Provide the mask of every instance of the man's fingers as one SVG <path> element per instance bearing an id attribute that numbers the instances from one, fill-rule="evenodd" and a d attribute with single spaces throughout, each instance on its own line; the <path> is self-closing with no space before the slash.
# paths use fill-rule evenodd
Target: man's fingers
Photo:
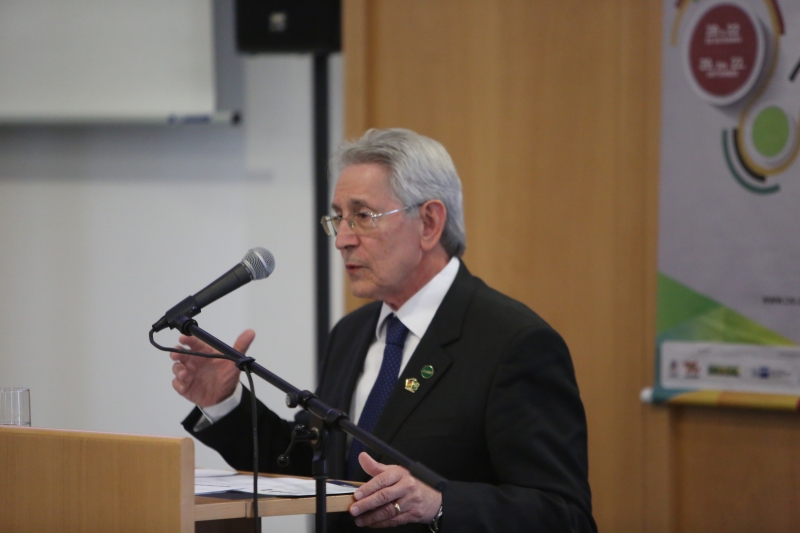
<path id="1" fill-rule="evenodd" d="M 191 341 L 192 342 L 196 340 L 194 337 L 187 335 L 181 335 L 179 338 L 178 342 L 183 345 L 189 345 Z"/>
<path id="2" fill-rule="evenodd" d="M 354 494 L 356 501 L 349 509 L 353 516 L 360 516 L 361 525 L 369 525 L 393 519 L 398 513 L 393 504 L 405 497 L 409 488 L 407 483 L 403 482 L 404 474 L 408 474 L 406 470 L 400 467 L 388 467 L 371 459 L 366 453 L 358 457 L 366 472 L 370 470 L 381 473 L 360 487 Z"/>
<path id="3" fill-rule="evenodd" d="M 376 480 L 373 480 L 368 483 L 363 484 L 354 495 L 356 501 L 351 508 L 355 514 L 361 514 L 371 509 L 375 509 L 387 503 L 390 503 L 405 495 L 406 488 L 399 483 L 385 487 L 376 484 L 368 487 L 369 483 Z"/>
<path id="4" fill-rule="evenodd" d="M 417 481 L 406 468 L 395 465 L 383 465 L 364 454 L 358 458 L 365 471 L 378 473 L 373 479 L 361 486 L 354 494 L 355 501 L 350 507 L 350 513 L 355 517 L 357 525 L 377 528 L 390 527 L 412 522 L 429 522 L 435 515 L 441 503 L 441 494 Z"/>
<path id="5" fill-rule="evenodd" d="M 366 452 L 362 452 L 358 458 L 363 469 L 373 478 L 362 486 L 355 492 L 354 496 L 356 500 L 360 500 L 387 487 L 395 485 L 402 477 L 404 470 L 399 467 L 394 468 L 390 468 L 385 465 L 374 460 Z"/>
<path id="6" fill-rule="evenodd" d="M 209 354 L 214 354 L 219 353 L 204 342 L 192 336 L 184 335 L 180 335 L 179 340 L 180 345 L 175 348 L 182 349 L 186 348 L 190 351 Z M 240 334 L 233 346 L 234 349 L 242 353 L 246 353 L 255 337 L 255 331 L 250 328 Z M 179 361 L 185 364 L 192 359 L 190 355 L 177 352 L 171 352 L 170 357 L 175 361 Z"/>
<path id="7" fill-rule="evenodd" d="M 210 354 L 213 353 L 218 353 L 213 349 L 204 342 L 197 338 L 192 336 L 184 335 L 179 336 L 179 343 L 187 347 L 191 351 Z"/>
<path id="8" fill-rule="evenodd" d="M 366 526 L 379 528 L 386 527 L 393 527 L 409 521 L 406 517 L 398 513 L 393 503 L 389 503 L 378 508 L 364 516 L 358 517 L 355 521 L 357 526 L 362 527 Z"/>
<path id="9" fill-rule="evenodd" d="M 172 385 L 175 391 L 182 395 L 185 391 L 186 387 L 184 383 L 177 378 L 172 379 Z"/>
<path id="10" fill-rule="evenodd" d="M 191 402 L 201 407 L 205 407 L 216 404 L 228 397 L 233 393 L 238 382 L 240 372 L 232 362 L 219 358 L 200 357 L 176 352 L 171 352 L 170 356 L 173 362 L 172 369 L 174 377 L 172 384 L 175 391 Z M 190 351 L 214 355 L 219 353 L 200 340 L 190 336 L 183 335 L 178 340 L 183 345 L 175 349 L 189 348 Z M 244 351 L 249 347 L 255 336 L 255 331 L 247 330 L 239 336 L 235 345 L 236 349 Z"/>
<path id="11" fill-rule="evenodd" d="M 187 341 L 183 342 L 188 348 L 191 351 L 210 354 L 217 353 L 217 351 L 212 348 L 202 341 L 196 338 L 192 337 L 188 337 Z"/>
<path id="12" fill-rule="evenodd" d="M 249 348 L 255 337 L 255 331 L 251 329 L 247 329 L 239 335 L 233 346 L 234 349 L 242 353 L 246 353 Z"/>
<path id="13" fill-rule="evenodd" d="M 361 452 L 358 457 L 358 460 L 364 471 L 372 477 L 374 477 L 378 475 L 386 470 L 386 466 L 378 462 L 372 458 L 369 454 L 365 452 Z"/>
<path id="14" fill-rule="evenodd" d="M 174 361 L 179 362 L 184 364 L 188 361 L 191 356 L 177 352 L 170 352 L 170 358 Z M 176 346 L 175 349 L 183 349 L 183 346 Z"/>

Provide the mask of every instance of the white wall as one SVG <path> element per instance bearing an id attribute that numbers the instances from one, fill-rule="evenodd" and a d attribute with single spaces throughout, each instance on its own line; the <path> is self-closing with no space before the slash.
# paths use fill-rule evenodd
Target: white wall
<path id="1" fill-rule="evenodd" d="M 303 55 L 252 56 L 240 62 L 243 84 L 226 89 L 243 94 L 244 123 L 238 127 L 216 126 L 153 127 L 149 126 L 0 127 L 0 386 L 30 386 L 33 426 L 160 435 L 185 435 L 179 423 L 192 407 L 172 390 L 170 356 L 151 347 L 146 336 L 150 327 L 169 307 L 195 292 L 237 263 L 251 246 L 264 246 L 275 254 L 277 267 L 269 279 L 247 285 L 204 310 L 197 318 L 200 326 L 230 343 L 244 327 L 253 327 L 258 335 L 250 353 L 261 364 L 298 387 L 314 389 L 313 235 L 321 229 L 313 213 L 311 58 Z M 341 58 L 331 59 L 334 131 L 341 131 Z M 291 417 L 280 392 L 257 379 L 256 394 L 282 416 Z M 281 531 L 305 531 L 306 518 L 294 517 L 264 523 Z M 223 466 L 220 456 L 197 443 L 195 460 L 199 466 Z M 335 318 L 341 315 L 340 284 L 334 284 Z M 171 347 L 178 335 L 163 331 L 156 340 Z"/>

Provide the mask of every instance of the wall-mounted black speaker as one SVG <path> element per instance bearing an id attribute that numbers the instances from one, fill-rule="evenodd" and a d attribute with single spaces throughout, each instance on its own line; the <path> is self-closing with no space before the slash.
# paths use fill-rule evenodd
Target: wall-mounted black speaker
<path id="1" fill-rule="evenodd" d="M 341 0 L 236 0 L 236 21 L 237 47 L 239 51 L 247 53 L 296 52 L 329 53 L 341 50 Z"/>

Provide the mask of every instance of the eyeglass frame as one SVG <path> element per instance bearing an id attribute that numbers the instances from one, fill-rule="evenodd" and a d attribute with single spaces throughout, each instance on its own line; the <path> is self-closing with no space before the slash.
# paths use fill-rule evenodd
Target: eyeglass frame
<path id="1" fill-rule="evenodd" d="M 356 228 L 363 230 L 367 228 L 361 228 L 352 217 L 360 215 L 369 216 L 371 220 L 372 229 L 376 228 L 377 224 L 376 220 L 381 217 L 401 212 L 420 207 L 425 203 L 407 206 L 381 213 L 373 213 L 368 210 L 365 212 L 356 212 L 347 217 L 343 217 L 340 215 L 326 215 L 321 218 L 320 222 L 326 234 L 331 237 L 336 237 L 342 221 L 346 221 L 351 231 L 357 234 Z"/>

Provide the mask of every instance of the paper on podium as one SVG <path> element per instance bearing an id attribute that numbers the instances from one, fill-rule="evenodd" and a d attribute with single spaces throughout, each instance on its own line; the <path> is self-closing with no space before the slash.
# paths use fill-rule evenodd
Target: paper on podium
<path id="1" fill-rule="evenodd" d="M 233 471 L 197 469 L 195 473 L 195 495 L 201 495 L 232 491 L 252 494 L 253 482 L 252 474 L 239 474 Z M 290 477 L 258 477 L 258 494 L 269 496 L 294 497 L 312 496 L 316 494 L 316 480 Z M 326 491 L 328 495 L 347 494 L 353 493 L 357 487 L 345 482 L 328 481 Z"/>

